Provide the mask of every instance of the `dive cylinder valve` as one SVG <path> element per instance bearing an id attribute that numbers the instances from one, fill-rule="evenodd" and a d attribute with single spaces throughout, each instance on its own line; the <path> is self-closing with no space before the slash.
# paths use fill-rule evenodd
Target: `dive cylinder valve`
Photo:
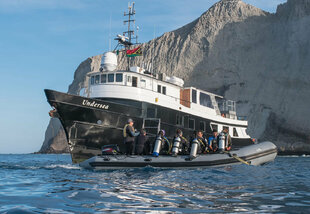
<path id="1" fill-rule="evenodd" d="M 224 133 L 221 132 L 219 135 L 219 146 L 218 144 L 219 148 L 220 153 L 221 151 L 225 151 L 225 137 Z"/>
<path id="2" fill-rule="evenodd" d="M 174 156 L 174 157 L 178 155 L 179 151 L 180 143 L 181 141 L 180 137 L 176 137 L 174 141 L 172 152 L 172 156 Z"/>
<path id="3" fill-rule="evenodd" d="M 199 145 L 199 143 L 196 137 L 192 142 L 190 155 L 190 159 L 192 159 L 196 158 Z"/>
<path id="4" fill-rule="evenodd" d="M 160 152 L 162 139 L 161 136 L 158 136 L 156 139 L 153 151 L 153 154 L 152 155 L 156 157 L 158 157 Z"/>

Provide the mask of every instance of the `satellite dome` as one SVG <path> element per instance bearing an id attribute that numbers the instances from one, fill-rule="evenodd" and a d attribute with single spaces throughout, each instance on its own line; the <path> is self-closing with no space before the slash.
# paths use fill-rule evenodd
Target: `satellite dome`
<path id="1" fill-rule="evenodd" d="M 116 54 L 115 54 L 111 52 L 106 52 L 108 53 L 104 53 L 101 60 L 101 67 L 103 70 L 104 71 L 114 71 L 116 69 L 117 65 L 117 58 Z"/>

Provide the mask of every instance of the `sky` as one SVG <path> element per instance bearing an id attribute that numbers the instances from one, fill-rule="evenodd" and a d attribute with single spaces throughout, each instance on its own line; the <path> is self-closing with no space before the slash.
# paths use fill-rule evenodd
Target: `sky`
<path id="1" fill-rule="evenodd" d="M 0 135 L 0 154 L 17 153 L 30 153 L 38 151 L 41 147 L 44 140 L 45 131 L 50 120 L 48 113 L 51 109 L 46 100 L 43 89 L 47 88 L 67 93 L 69 86 L 73 80 L 74 72 L 80 63 L 89 57 L 97 55 L 109 50 L 109 42 L 112 37 L 112 49 L 116 44 L 113 40 L 114 36 L 123 32 L 127 29 L 123 24 L 123 14 L 128 5 L 129 0 L 0 0 Z M 139 42 L 146 42 L 167 32 L 178 28 L 194 20 L 211 7 L 218 0 L 135 0 L 136 24 L 139 28 Z M 269 12 L 275 12 L 278 4 L 286 2 L 286 0 L 245 0 L 243 1 Z"/>

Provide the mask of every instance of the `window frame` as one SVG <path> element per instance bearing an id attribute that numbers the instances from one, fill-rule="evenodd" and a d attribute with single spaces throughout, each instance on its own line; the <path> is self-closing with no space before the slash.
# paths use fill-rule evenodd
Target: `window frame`
<path id="1" fill-rule="evenodd" d="M 115 82 L 122 83 L 123 81 L 123 73 L 116 73 L 115 78 Z M 118 77 L 121 77 L 121 80 L 119 81 L 118 82 Z"/>
<path id="2" fill-rule="evenodd" d="M 191 118 L 189 118 L 188 121 L 188 128 L 192 130 L 195 130 L 195 119 Z M 192 120 L 193 126 L 191 129 L 190 124 Z"/>
<path id="3" fill-rule="evenodd" d="M 100 79 L 100 83 L 103 84 L 107 82 L 107 74 L 101 74 Z M 104 81 L 103 82 L 103 80 L 104 80 Z"/>
<path id="4" fill-rule="evenodd" d="M 107 79 L 108 81 L 106 82 L 111 83 L 115 82 L 115 74 L 114 73 L 110 73 L 110 75 L 109 73 Z M 110 76 L 113 76 L 113 81 L 110 81 Z"/>

